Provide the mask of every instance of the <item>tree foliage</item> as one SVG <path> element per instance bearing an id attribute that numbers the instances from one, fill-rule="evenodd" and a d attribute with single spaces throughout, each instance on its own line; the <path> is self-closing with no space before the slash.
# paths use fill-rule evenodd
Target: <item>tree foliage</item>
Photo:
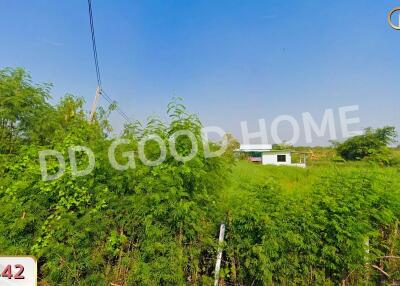
<path id="1" fill-rule="evenodd" d="M 164 122 L 157 118 L 150 118 L 144 126 L 135 122 L 126 126 L 124 138 L 132 140 L 130 145 L 117 150 L 117 161 L 124 162 L 121 153 L 123 148 L 135 150 L 140 139 L 149 134 L 158 134 L 168 147 L 170 136 L 177 130 L 189 130 L 195 135 L 200 151 L 188 162 L 175 161 L 169 153 L 163 164 L 151 167 L 142 164 L 140 160 L 136 160 L 136 168 L 122 172 L 113 169 L 108 161 L 107 150 L 113 139 L 108 136 L 107 111 L 97 113 L 97 118 L 93 124 L 88 123 L 82 99 L 67 95 L 55 106 L 48 104 L 49 90 L 39 85 L 34 85 L 27 74 L 21 69 L 2 71 L 0 84 L 2 113 L 1 164 L 0 199 L 1 203 L 0 214 L 4 219 L 0 234 L 0 254 L 31 254 L 39 257 L 40 275 L 45 282 L 57 285 L 107 285 L 111 282 L 141 285 L 178 285 L 189 281 L 199 283 L 212 275 L 212 264 L 206 259 L 214 254 L 214 235 L 218 226 L 213 223 L 211 214 L 215 209 L 215 196 L 217 188 L 222 188 L 228 169 L 229 156 L 205 159 L 201 146 L 201 124 L 197 116 L 188 113 L 179 100 L 173 101 L 168 107 L 169 122 Z M 66 174 L 54 181 L 42 181 L 38 161 L 38 150 L 53 149 L 62 153 L 67 163 Z M 71 145 L 87 146 L 95 153 L 96 163 L 94 171 L 85 177 L 71 177 L 67 149 Z M 183 156 L 187 155 L 192 144 L 187 137 L 181 136 L 176 141 L 176 151 Z M 151 159 L 158 156 L 158 146 L 149 142 L 146 146 L 146 155 Z M 49 172 L 57 172 L 58 162 L 48 161 Z M 84 167 L 87 163 L 83 155 L 78 158 L 78 168 Z"/>
<path id="2" fill-rule="evenodd" d="M 370 157 L 377 160 L 381 160 L 383 162 L 388 161 L 388 154 L 389 154 L 387 146 L 392 143 L 394 143 L 397 136 L 397 133 L 394 126 L 384 126 L 386 127 L 374 129 L 370 128 L 366 128 L 364 134 L 351 137 L 344 142 L 337 144 L 336 148 L 339 155 L 343 158 L 347 160 L 359 160 Z"/>

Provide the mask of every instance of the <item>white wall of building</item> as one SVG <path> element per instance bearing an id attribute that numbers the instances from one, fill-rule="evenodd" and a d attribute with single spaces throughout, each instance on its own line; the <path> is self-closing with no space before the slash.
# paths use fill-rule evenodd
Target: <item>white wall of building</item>
<path id="1" fill-rule="evenodd" d="M 280 152 L 267 152 L 262 154 L 262 164 L 265 165 L 269 164 L 274 165 L 291 165 L 291 152 L 289 151 L 284 151 Z M 278 162 L 278 155 L 285 155 L 286 157 L 286 161 L 284 162 Z"/>

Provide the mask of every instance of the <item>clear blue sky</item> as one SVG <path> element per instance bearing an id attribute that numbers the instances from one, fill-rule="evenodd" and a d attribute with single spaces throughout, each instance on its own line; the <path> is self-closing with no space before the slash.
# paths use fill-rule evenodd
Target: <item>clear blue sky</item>
<path id="1" fill-rule="evenodd" d="M 393 125 L 400 129 L 400 32 L 390 28 L 386 19 L 388 11 L 400 5 L 398 1 L 373 0 L 357 1 L 265 1 L 206 0 L 190 1 L 149 0 L 121 1 L 93 0 L 94 17 L 100 65 L 104 88 L 112 98 L 118 101 L 122 109 L 133 118 L 142 119 L 154 114 L 163 115 L 168 102 L 174 95 L 183 97 L 189 110 L 199 114 L 205 125 L 218 125 L 240 137 L 240 121 L 248 120 L 250 128 L 256 129 L 257 118 L 265 118 L 268 122 L 278 115 L 289 114 L 300 120 L 302 112 L 309 111 L 319 121 L 325 108 L 334 108 L 337 116 L 337 108 L 344 105 L 359 104 L 361 124 L 357 127 Z M 0 67 L 21 66 L 30 71 L 35 82 L 53 82 L 53 96 L 55 101 L 67 92 L 86 98 L 89 107 L 96 88 L 96 79 L 93 64 L 86 0 L 60 1 L 41 0 L 29 1 L 0 0 Z M 117 130 L 122 125 L 123 119 L 116 113 L 111 119 Z M 314 144 L 323 144 L 328 141 L 323 138 Z"/>

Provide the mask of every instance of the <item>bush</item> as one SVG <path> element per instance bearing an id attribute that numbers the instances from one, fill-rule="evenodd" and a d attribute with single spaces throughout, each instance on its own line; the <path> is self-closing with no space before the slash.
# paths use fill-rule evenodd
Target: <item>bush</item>
<path id="1" fill-rule="evenodd" d="M 122 172 L 110 167 L 107 156 L 107 150 L 113 139 L 108 138 L 107 110 L 98 112 L 94 122 L 89 124 L 83 108 L 83 100 L 69 95 L 63 98 L 57 106 L 52 106 L 46 102 L 48 91 L 32 84 L 23 70 L 8 70 L 0 73 L 0 108 L 7 109 L 7 113 L 0 113 L 1 121 L 7 123 L 2 126 L 1 148 L 0 213 L 4 224 L 0 231 L 0 254 L 12 255 L 16 254 L 33 255 L 39 259 L 39 276 L 49 285 L 108 285 L 112 283 L 130 285 L 180 285 L 190 281 L 195 284 L 212 276 L 213 262 L 207 259 L 215 253 L 215 237 L 218 226 L 214 221 L 216 191 L 223 186 L 232 158 L 228 156 L 205 159 L 201 147 L 195 157 L 187 162 L 177 162 L 169 153 L 163 164 L 152 167 L 146 166 L 137 160 L 135 169 Z M 68 159 L 66 174 L 54 181 L 42 181 L 37 156 L 40 149 L 57 149 L 67 158 L 67 148 L 72 145 L 88 146 L 95 153 L 96 163 L 94 171 L 85 177 L 71 177 Z M 148 134 L 158 134 L 168 147 L 170 135 L 179 130 L 188 130 L 195 134 L 198 146 L 202 147 L 201 124 L 197 116 L 187 113 L 183 105 L 174 100 L 168 107 L 169 122 L 153 118 L 143 127 L 136 123 L 126 126 L 124 138 L 131 139 L 131 145 L 123 147 L 135 149 L 140 139 Z M 187 137 L 182 136 L 175 142 L 178 154 L 187 155 L 191 149 L 191 144 Z M 34 112 L 27 106 L 20 108 L 18 104 L 29 101 L 34 96 L 27 91 L 34 91 L 38 108 Z M 159 148 L 149 142 L 145 150 L 150 159 L 158 154 Z M 46 121 L 40 120 L 30 125 L 31 120 L 48 117 L 42 112 L 54 115 Z M 10 149 L 8 134 L 12 134 L 12 141 L 18 143 L 17 148 Z M 49 169 L 57 169 L 55 162 L 49 162 Z M 123 161 L 121 154 L 117 155 L 117 161 Z M 42 123 L 50 127 L 41 129 Z M 28 123 L 21 124 L 26 119 Z"/>
<path id="2" fill-rule="evenodd" d="M 343 143 L 337 144 L 336 148 L 337 152 L 340 156 L 346 160 L 361 160 L 370 156 L 372 161 L 379 161 L 385 165 L 389 160 L 389 154 L 387 151 L 387 145 L 394 142 L 397 135 L 395 127 L 387 126 L 386 127 L 374 129 L 370 128 L 365 129 L 365 134 L 352 137 L 348 139 Z"/>
<path id="3" fill-rule="evenodd" d="M 268 180 L 263 184 L 241 185 L 241 194 L 237 195 L 240 205 L 227 211 L 226 261 L 224 275 L 227 284 L 242 285 L 324 285 L 339 285 L 344 281 L 352 285 L 358 285 L 369 279 L 374 286 L 381 278 L 379 274 L 366 267 L 367 263 L 385 266 L 385 270 L 395 277 L 399 277 L 400 264 L 382 260 L 383 255 L 400 255 L 398 224 L 400 216 L 400 204 L 399 179 L 395 177 L 390 178 L 376 168 L 366 173 L 362 170 L 354 170 L 338 171 L 324 175 L 309 193 L 288 194 L 273 180 Z"/>

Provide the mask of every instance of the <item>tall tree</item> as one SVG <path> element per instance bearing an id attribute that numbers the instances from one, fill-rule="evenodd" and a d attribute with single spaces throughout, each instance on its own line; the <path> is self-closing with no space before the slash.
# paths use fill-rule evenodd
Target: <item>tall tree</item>
<path id="1" fill-rule="evenodd" d="M 46 131 L 49 131 L 51 120 L 49 120 L 54 110 L 46 101 L 50 98 L 49 92 L 51 85 L 47 84 L 41 84 L 37 85 L 33 84 L 30 77 L 23 68 L 18 68 L 14 69 L 10 68 L 0 69 L 0 153 L 14 153 L 22 142 L 30 142 L 33 140 L 45 141 L 46 137 Z"/>

